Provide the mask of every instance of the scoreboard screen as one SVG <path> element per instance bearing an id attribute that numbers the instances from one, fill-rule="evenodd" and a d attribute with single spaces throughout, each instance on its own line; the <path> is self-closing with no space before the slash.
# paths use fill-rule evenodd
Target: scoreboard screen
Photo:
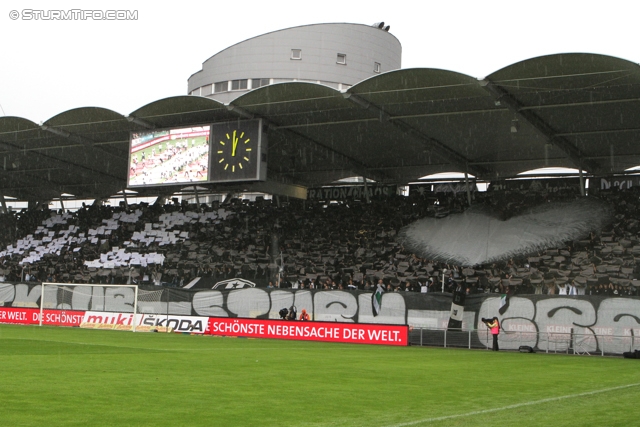
<path id="1" fill-rule="evenodd" d="M 234 182 L 266 181 L 267 135 L 264 131 L 261 118 L 251 120 L 240 120 L 187 127 L 131 132 L 129 156 L 128 187 L 136 187 Z"/>
<path id="2" fill-rule="evenodd" d="M 128 187 L 134 187 L 180 184 L 203 182 L 209 182 L 210 152 L 210 139 L 211 125 L 198 126 L 131 133 L 131 140 L 129 158 Z"/>

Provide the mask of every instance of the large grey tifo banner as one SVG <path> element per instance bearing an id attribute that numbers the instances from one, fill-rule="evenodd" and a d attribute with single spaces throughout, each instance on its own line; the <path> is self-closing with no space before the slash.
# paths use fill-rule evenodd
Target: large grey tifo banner
<path id="1" fill-rule="evenodd" d="M 140 312 L 148 313 L 196 316 L 278 319 L 281 308 L 296 307 L 299 314 L 305 308 L 315 321 L 409 325 L 414 328 L 446 329 L 449 321 L 452 298 L 450 294 L 401 292 L 383 294 L 379 314 L 374 314 L 371 292 L 351 291 L 273 290 L 259 288 L 191 291 L 151 288 L 140 288 L 138 307 Z M 532 295 L 513 297 L 509 299 L 503 314 L 499 314 L 501 299 L 499 295 L 484 294 L 466 296 L 462 323 L 463 330 L 478 330 L 471 334 L 472 346 L 489 346 L 491 338 L 480 318 L 498 316 L 501 321 L 503 330 L 500 336 L 501 349 L 517 349 L 521 344 L 544 350 L 550 345 L 553 351 L 563 351 L 572 346 L 588 352 L 602 351 L 617 353 L 628 351 L 630 345 L 637 347 L 634 339 L 640 336 L 640 298 L 580 296 Z M 135 292 L 130 288 L 93 288 L 89 293 L 85 287 L 61 286 L 45 288 L 45 308 L 69 310 L 83 310 L 132 312 Z M 41 285 L 0 283 L 0 305 L 7 307 L 38 307 L 41 293 Z M 612 337 L 628 337 L 624 341 Z"/>

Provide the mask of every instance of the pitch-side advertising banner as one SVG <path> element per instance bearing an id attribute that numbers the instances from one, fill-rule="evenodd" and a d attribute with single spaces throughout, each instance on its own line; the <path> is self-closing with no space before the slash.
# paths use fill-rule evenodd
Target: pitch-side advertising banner
<path id="1" fill-rule="evenodd" d="M 0 307 L 0 323 L 31 325 L 39 324 L 40 309 L 36 308 L 4 308 Z M 43 310 L 43 324 L 54 326 L 79 326 L 85 313 L 84 311 L 56 310 Z"/>
<path id="2" fill-rule="evenodd" d="M 43 310 L 43 325 L 52 326 L 58 326 L 81 327 L 97 329 L 115 329 L 130 330 L 133 322 L 133 313 L 79 311 L 63 310 Z M 138 314 L 136 326 L 141 331 L 157 330 L 162 331 L 171 330 L 177 332 L 186 332 L 196 334 L 204 334 L 208 325 L 208 317 L 144 314 Z M 31 325 L 39 324 L 40 309 L 34 308 L 10 308 L 0 307 L 0 323 Z"/>
<path id="3" fill-rule="evenodd" d="M 183 333 L 204 334 L 208 323 L 208 317 L 206 317 L 148 314 L 138 314 L 136 317 L 136 328 L 140 331 L 166 331 L 167 329 L 177 332 Z M 81 327 L 97 329 L 115 329 L 130 330 L 134 321 L 132 313 L 116 313 L 88 311 L 83 316 Z"/>
<path id="4" fill-rule="evenodd" d="M 329 322 L 317 322 L 295 321 L 253 319 L 240 318 L 209 318 L 209 331 L 210 335 L 299 340 L 318 341 L 404 346 L 408 345 L 408 327 L 403 325 L 365 324 L 352 324 Z"/>
<path id="5" fill-rule="evenodd" d="M 177 332 L 186 332 L 196 334 L 301 340 L 404 346 L 408 345 L 408 327 L 403 325 L 383 325 L 328 322 L 311 322 L 283 321 L 237 318 L 213 318 L 189 316 L 138 314 L 136 318 L 136 327 L 141 331 L 160 330 L 164 331 L 168 329 Z M 116 329 L 129 330 L 134 322 L 132 313 L 56 310 L 43 310 L 43 324 L 53 326 L 65 326 L 101 329 Z M 14 308 L 0 307 L 0 323 L 31 325 L 39 324 L 40 309 L 34 308 Z"/>

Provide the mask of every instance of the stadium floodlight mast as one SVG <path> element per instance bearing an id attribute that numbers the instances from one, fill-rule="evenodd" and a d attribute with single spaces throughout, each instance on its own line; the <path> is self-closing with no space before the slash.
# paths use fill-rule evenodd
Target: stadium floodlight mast
<path id="1" fill-rule="evenodd" d="M 88 284 L 66 283 L 61 283 L 43 282 L 41 286 L 40 309 L 39 326 L 43 326 L 44 313 L 44 309 L 47 303 L 45 299 L 46 294 L 45 289 L 47 287 L 51 287 L 60 288 L 69 287 L 74 289 L 78 287 L 89 288 L 89 295 L 93 298 L 93 288 L 129 288 L 133 289 L 134 293 L 133 305 L 132 332 L 136 332 L 136 325 L 138 321 L 138 285 L 126 284 L 127 285 L 117 284 Z M 53 304 L 53 309 L 58 309 L 58 303 L 57 299 L 49 304 Z"/>

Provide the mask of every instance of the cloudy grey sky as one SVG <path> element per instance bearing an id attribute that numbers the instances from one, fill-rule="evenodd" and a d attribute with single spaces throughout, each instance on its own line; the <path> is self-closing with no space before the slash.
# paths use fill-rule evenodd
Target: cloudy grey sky
<path id="1" fill-rule="evenodd" d="M 0 115 L 25 117 L 36 122 L 44 121 L 68 109 L 87 106 L 99 106 L 127 114 L 152 101 L 169 96 L 186 94 L 188 76 L 201 69 L 202 61 L 230 45 L 264 33 L 284 28 L 314 23 L 341 22 L 369 24 L 384 20 L 403 47 L 402 68 L 426 67 L 452 70 L 480 78 L 512 63 L 542 55 L 569 52 L 585 52 L 605 54 L 640 63 L 637 29 L 640 3 L 634 0 L 610 0 L 606 2 L 566 0 L 521 2 L 513 1 L 354 0 L 292 1 L 281 0 L 224 2 L 183 0 L 167 3 L 144 1 L 106 1 L 78 2 L 64 0 L 42 1 L 31 0 L 8 1 L 0 5 L 0 42 L 2 46 L 0 68 Z M 110 21 L 82 20 L 53 21 L 24 19 L 25 11 L 89 9 L 96 10 L 122 10 L 137 11 L 137 20 Z M 12 11 L 18 11 L 18 19 L 12 19 Z"/>

